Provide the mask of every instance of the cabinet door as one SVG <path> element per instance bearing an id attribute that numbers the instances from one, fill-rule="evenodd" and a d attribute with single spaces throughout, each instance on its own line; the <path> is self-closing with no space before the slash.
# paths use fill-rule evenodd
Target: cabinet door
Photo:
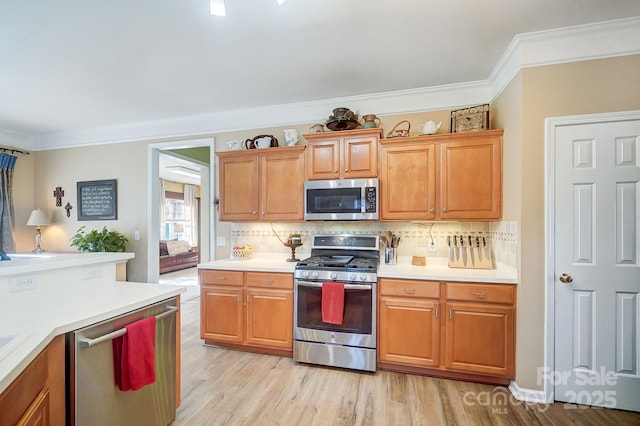
<path id="1" fill-rule="evenodd" d="M 435 194 L 436 186 L 436 171 L 435 144 L 422 144 L 420 145 L 390 146 L 384 146 L 381 151 L 381 175 L 380 179 L 381 213 L 381 220 L 433 220 L 436 216 L 436 198 Z"/>
<path id="2" fill-rule="evenodd" d="M 261 220 L 275 221 L 296 220 L 302 220 L 304 216 L 303 206 L 304 202 L 304 161 L 303 150 L 293 152 L 281 153 L 275 155 L 267 154 L 260 157 L 260 180 Z"/>
<path id="3" fill-rule="evenodd" d="M 502 137 L 489 136 L 487 137 L 476 137 L 472 139 L 445 142 L 440 145 L 440 213 L 441 219 L 500 219 L 502 214 Z"/>
<path id="4" fill-rule="evenodd" d="M 220 220 L 225 221 L 255 221 L 259 220 L 258 212 L 259 208 L 258 165 L 258 157 L 254 154 L 224 158 L 220 158 L 219 162 L 220 172 Z"/>
<path id="5" fill-rule="evenodd" d="M 387 297 L 381 297 L 379 305 L 379 344 L 378 353 L 380 361 L 391 362 L 419 366 L 439 366 L 440 337 L 439 304 L 437 300 Z"/>
<path id="6" fill-rule="evenodd" d="M 292 350 L 293 332 L 293 290 L 276 290 L 256 288 L 247 288 L 247 344 Z"/>
<path id="7" fill-rule="evenodd" d="M 514 308 L 489 304 L 447 303 L 446 332 L 446 368 L 455 370 L 513 378 L 514 374 Z"/>
<path id="8" fill-rule="evenodd" d="M 348 179 L 378 177 L 378 137 L 345 137 L 342 142 L 343 148 L 341 177 Z"/>
<path id="9" fill-rule="evenodd" d="M 237 287 L 207 286 L 201 286 L 201 338 L 206 339 L 237 343 L 242 343 L 244 339 L 243 328 L 244 328 L 243 311 L 242 288 Z"/>
<path id="10" fill-rule="evenodd" d="M 49 389 L 43 389 L 17 424 L 17 426 L 46 426 L 50 425 L 49 412 Z"/>
<path id="11" fill-rule="evenodd" d="M 340 177 L 340 147 L 341 145 L 339 137 L 334 139 L 330 139 L 315 141 L 308 141 L 306 150 L 307 162 L 307 179 L 311 180 L 336 179 Z"/>

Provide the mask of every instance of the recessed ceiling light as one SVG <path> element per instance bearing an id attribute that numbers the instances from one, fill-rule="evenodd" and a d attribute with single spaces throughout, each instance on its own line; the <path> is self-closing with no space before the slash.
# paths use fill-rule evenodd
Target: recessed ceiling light
<path id="1" fill-rule="evenodd" d="M 211 15 L 218 16 L 226 16 L 224 0 L 210 0 L 210 11 Z"/>
<path id="2" fill-rule="evenodd" d="M 226 14 L 224 0 L 210 0 L 210 11 L 211 15 L 218 16 L 226 16 Z M 276 0 L 276 1 L 278 5 L 282 5 L 286 0 Z"/>

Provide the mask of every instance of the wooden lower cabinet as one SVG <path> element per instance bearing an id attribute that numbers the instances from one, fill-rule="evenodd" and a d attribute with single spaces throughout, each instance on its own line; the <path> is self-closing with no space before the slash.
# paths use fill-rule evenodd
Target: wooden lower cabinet
<path id="1" fill-rule="evenodd" d="M 65 404 L 65 347 L 64 334 L 55 338 L 19 375 L 0 396 L 0 426 L 27 425 L 41 426 L 52 425 L 62 425 L 66 423 Z"/>
<path id="2" fill-rule="evenodd" d="M 379 282 L 378 339 L 378 369 L 384 369 L 506 385 L 515 376 L 515 285 L 497 284 L 452 283 L 381 278 Z"/>
<path id="3" fill-rule="evenodd" d="M 507 377 L 513 377 L 514 368 L 514 348 L 513 337 L 514 333 L 513 308 L 500 306 L 463 303 L 447 303 L 448 318 L 446 322 L 446 349 L 445 368 L 454 370 Z"/>
<path id="4" fill-rule="evenodd" d="M 270 353 L 292 357 L 293 339 L 293 274 L 210 270 L 202 269 L 199 271 L 201 290 L 201 336 L 205 343 L 264 353 Z"/>

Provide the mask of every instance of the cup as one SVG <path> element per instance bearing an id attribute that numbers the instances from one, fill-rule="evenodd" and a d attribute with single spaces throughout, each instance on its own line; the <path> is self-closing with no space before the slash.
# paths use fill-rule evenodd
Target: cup
<path id="1" fill-rule="evenodd" d="M 235 140 L 231 141 L 228 141 L 227 143 L 230 150 L 239 150 L 240 148 L 240 142 Z"/>
<path id="2" fill-rule="evenodd" d="M 385 260 L 385 264 L 390 265 L 396 265 L 397 263 L 397 249 L 394 247 L 385 247 L 385 253 L 384 251 Z"/>

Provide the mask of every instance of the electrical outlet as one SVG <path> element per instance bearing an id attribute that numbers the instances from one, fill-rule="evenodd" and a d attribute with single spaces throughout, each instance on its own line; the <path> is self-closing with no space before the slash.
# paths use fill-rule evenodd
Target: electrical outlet
<path id="1" fill-rule="evenodd" d="M 35 276 L 31 275 L 27 275 L 23 276 L 14 277 L 10 278 L 10 282 L 9 291 L 14 292 L 28 290 L 32 290 L 36 288 L 36 283 Z"/>
<path id="2" fill-rule="evenodd" d="M 435 241 L 430 241 L 428 244 L 428 251 L 431 252 L 437 252 L 437 245 Z"/>
<path id="3" fill-rule="evenodd" d="M 224 247 L 226 245 L 226 241 L 224 236 L 217 236 L 216 239 L 216 246 L 220 247 Z"/>

